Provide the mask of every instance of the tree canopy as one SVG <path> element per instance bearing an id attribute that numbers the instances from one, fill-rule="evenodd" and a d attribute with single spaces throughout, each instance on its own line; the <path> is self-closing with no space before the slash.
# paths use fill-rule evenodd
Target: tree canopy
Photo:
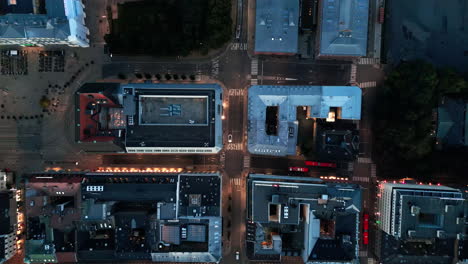
<path id="1" fill-rule="evenodd" d="M 435 124 L 433 118 L 433 112 L 436 108 L 440 99 L 444 96 L 464 96 L 468 89 L 468 82 L 459 74 L 455 71 L 450 69 L 437 69 L 431 64 L 421 61 L 404 62 L 396 67 L 388 76 L 378 100 L 374 125 L 375 138 L 376 142 L 376 150 L 383 162 L 403 164 L 414 166 L 418 162 L 429 156 L 433 152 Z"/>
<path id="2" fill-rule="evenodd" d="M 169 56 L 177 55 L 186 56 L 195 51 L 206 53 L 211 49 L 219 48 L 231 38 L 232 27 L 231 12 L 231 0 L 145 0 L 134 2 L 128 2 L 118 5 L 118 18 L 113 20 L 111 26 L 111 33 L 105 37 L 112 53 L 129 54 L 145 54 Z"/>

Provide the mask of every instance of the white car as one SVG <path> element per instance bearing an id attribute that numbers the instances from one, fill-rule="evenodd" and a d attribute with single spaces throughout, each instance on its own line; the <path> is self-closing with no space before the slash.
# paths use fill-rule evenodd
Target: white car
<path id="1" fill-rule="evenodd" d="M 228 137 L 228 143 L 232 143 L 232 134 L 229 134 Z"/>
<path id="2" fill-rule="evenodd" d="M 236 260 L 239 260 L 240 258 L 240 256 L 239 251 L 236 251 Z"/>

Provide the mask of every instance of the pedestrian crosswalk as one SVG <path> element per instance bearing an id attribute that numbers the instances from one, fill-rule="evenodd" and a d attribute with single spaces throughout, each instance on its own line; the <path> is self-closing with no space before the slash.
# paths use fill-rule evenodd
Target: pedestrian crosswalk
<path id="1" fill-rule="evenodd" d="M 352 64 L 351 66 L 350 77 L 350 82 L 351 84 L 356 83 L 357 68 L 356 64 Z"/>
<path id="2" fill-rule="evenodd" d="M 365 64 L 380 64 L 380 59 L 378 58 L 366 58 L 364 57 L 359 59 L 358 64 L 364 65 Z"/>
<path id="3" fill-rule="evenodd" d="M 244 90 L 242 89 L 232 89 L 228 90 L 228 95 L 231 96 L 243 96 L 244 94 Z"/>
<path id="4" fill-rule="evenodd" d="M 258 80 L 256 79 L 251 79 L 251 85 L 257 85 L 258 84 Z"/>
<path id="5" fill-rule="evenodd" d="M 358 157 L 358 163 L 372 163 L 371 159 L 367 157 Z"/>
<path id="6" fill-rule="evenodd" d="M 258 75 L 258 60 L 257 58 L 253 58 L 251 62 L 251 75 Z"/>
<path id="7" fill-rule="evenodd" d="M 371 164 L 371 177 L 376 178 L 376 165 L 375 164 Z"/>
<path id="8" fill-rule="evenodd" d="M 227 146 L 227 150 L 242 150 L 242 144 L 240 143 L 229 143 Z"/>
<path id="9" fill-rule="evenodd" d="M 248 156 L 244 156 L 244 160 L 243 165 L 244 168 L 249 168 L 250 166 L 250 157 Z"/>
<path id="10" fill-rule="evenodd" d="M 211 75 L 214 77 L 212 78 L 217 78 L 217 77 L 219 73 L 219 57 L 216 57 L 211 60 L 212 65 L 211 70 Z"/>
<path id="11" fill-rule="evenodd" d="M 362 182 L 369 182 L 369 178 L 367 177 L 354 177 L 353 175 L 353 181 Z"/>
<path id="12" fill-rule="evenodd" d="M 372 88 L 377 86 L 376 81 L 368 81 L 370 82 L 365 82 L 359 83 L 359 87 L 362 88 Z"/>
<path id="13" fill-rule="evenodd" d="M 368 255 L 367 251 L 359 251 L 359 257 L 367 257 Z"/>
<path id="14" fill-rule="evenodd" d="M 242 181 L 241 178 L 231 178 L 230 181 L 231 181 L 231 185 L 240 186 L 242 185 Z"/>
<path id="15" fill-rule="evenodd" d="M 230 49 L 233 50 L 239 50 L 243 51 L 247 50 L 247 43 L 232 43 Z"/>

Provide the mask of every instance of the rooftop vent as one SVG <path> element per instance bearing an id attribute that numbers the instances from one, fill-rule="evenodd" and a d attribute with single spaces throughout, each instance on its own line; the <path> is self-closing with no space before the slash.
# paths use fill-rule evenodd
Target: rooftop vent
<path id="1" fill-rule="evenodd" d="M 416 236 L 416 231 L 414 230 L 408 230 L 407 232 L 409 237 L 412 238 Z"/>
<path id="2" fill-rule="evenodd" d="M 413 205 L 412 204 L 410 211 L 411 211 L 411 215 L 414 216 L 419 215 L 420 211 L 420 207 Z"/>
<path id="3" fill-rule="evenodd" d="M 446 237 L 446 235 L 445 231 L 441 230 L 437 230 L 437 238 L 442 239 Z"/>

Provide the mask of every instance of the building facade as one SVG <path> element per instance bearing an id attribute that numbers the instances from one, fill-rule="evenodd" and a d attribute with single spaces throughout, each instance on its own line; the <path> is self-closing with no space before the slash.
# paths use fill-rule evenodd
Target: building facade
<path id="1" fill-rule="evenodd" d="M 35 1 L 31 0 L 25 1 L 7 1 L 3 0 L 1 12 L 5 14 L 0 16 L 0 45 L 44 46 L 62 44 L 77 47 L 89 47 L 89 41 L 87 36 L 89 31 L 85 24 L 85 17 L 84 6 L 81 0 L 55 0 Z"/>
<path id="2" fill-rule="evenodd" d="M 16 201 L 15 196 L 13 191 L 0 191 L 0 256 L 0 264 L 8 260 L 16 254 L 16 230 L 17 226 L 16 205 Z"/>
<path id="3" fill-rule="evenodd" d="M 447 237 L 456 238 L 461 236 L 464 226 L 464 200 L 463 195 L 459 190 L 444 186 L 394 183 L 385 183 L 380 185 L 379 210 L 382 230 L 398 239 L 428 239 L 437 237 L 442 239 Z"/>

